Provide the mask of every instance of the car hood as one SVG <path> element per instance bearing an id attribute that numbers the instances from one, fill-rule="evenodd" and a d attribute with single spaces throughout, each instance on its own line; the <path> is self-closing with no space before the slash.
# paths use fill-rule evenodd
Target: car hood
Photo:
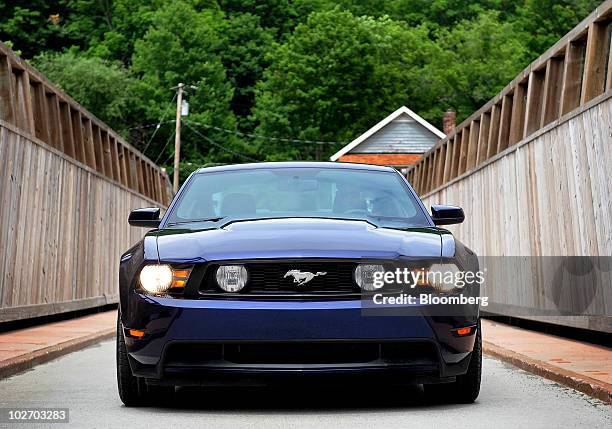
<path id="1" fill-rule="evenodd" d="M 305 258 L 314 257 L 337 258 L 384 258 L 411 257 L 441 257 L 441 236 L 443 232 L 437 228 L 425 228 L 393 229 L 376 227 L 364 221 L 307 218 L 290 218 L 241 221 L 232 223 L 222 227 L 203 229 L 170 228 L 153 231 L 148 234 L 156 236 L 160 260 L 170 262 L 197 262 L 238 259 L 285 258 Z"/>

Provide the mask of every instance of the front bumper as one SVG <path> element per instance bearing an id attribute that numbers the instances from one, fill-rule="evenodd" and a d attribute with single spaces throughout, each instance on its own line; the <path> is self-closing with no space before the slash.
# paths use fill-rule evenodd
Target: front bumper
<path id="1" fill-rule="evenodd" d="M 420 382 L 453 381 L 454 377 L 466 373 L 474 343 L 475 334 L 458 338 L 451 331 L 459 327 L 477 325 L 477 314 L 448 317 L 422 315 L 418 316 L 367 316 L 362 314 L 361 300 L 307 301 L 191 300 L 154 297 L 133 293 L 128 300 L 128 308 L 122 309 L 121 316 L 132 371 L 134 375 L 147 378 L 149 382 L 188 385 L 240 383 L 257 384 L 263 379 L 307 376 L 312 381 L 319 376 L 334 376 L 341 379 L 353 379 L 356 375 L 382 380 L 387 379 Z M 130 337 L 127 329 L 142 329 L 146 334 L 141 338 Z"/>

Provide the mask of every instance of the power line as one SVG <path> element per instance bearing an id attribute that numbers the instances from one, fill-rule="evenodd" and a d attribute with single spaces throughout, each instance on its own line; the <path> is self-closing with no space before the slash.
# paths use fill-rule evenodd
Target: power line
<path id="1" fill-rule="evenodd" d="M 251 138 L 272 141 L 309 144 L 333 145 L 346 144 L 345 142 L 327 141 L 306 140 L 290 138 L 281 138 L 265 136 L 257 134 L 245 133 L 211 125 L 197 122 L 193 121 L 189 121 L 192 123 L 209 129 L 212 129 L 230 134 Z"/>
<path id="2" fill-rule="evenodd" d="M 176 93 L 175 93 L 170 103 L 162 115 L 159 122 L 156 127 L 150 138 L 142 151 L 144 155 L 146 151 L 150 145 L 157 132 L 160 128 L 162 123 L 165 119 L 171 106 L 175 99 L 177 95 Z"/>
<path id="3" fill-rule="evenodd" d="M 208 137 L 201 133 L 196 129 L 191 126 L 192 121 L 185 120 L 185 125 L 197 135 L 218 148 L 232 154 L 253 162 L 258 162 L 257 160 L 239 152 L 233 150 L 225 147 L 222 145 L 215 142 Z"/>
<path id="4" fill-rule="evenodd" d="M 175 135 L 174 131 L 170 136 L 168 140 L 166 142 L 164 146 L 160 152 L 154 163 L 157 164 L 160 158 L 163 154 L 170 142 L 174 137 L 174 133 Z"/>
<path id="5" fill-rule="evenodd" d="M 145 129 L 153 127 L 159 127 L 160 125 L 164 125 L 168 123 L 172 123 L 176 120 L 172 119 L 165 121 L 161 122 L 153 123 L 137 126 L 126 128 L 119 130 L 119 132 L 134 130 L 139 129 Z"/>

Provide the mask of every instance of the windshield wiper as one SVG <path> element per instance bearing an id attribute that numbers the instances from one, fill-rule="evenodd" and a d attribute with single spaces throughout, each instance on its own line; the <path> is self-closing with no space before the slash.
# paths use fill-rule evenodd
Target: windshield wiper
<path id="1" fill-rule="evenodd" d="M 215 217 L 205 218 L 180 221 L 168 223 L 168 226 L 172 226 L 176 225 L 192 223 L 207 222 L 207 221 L 216 222 L 221 220 L 225 218 L 225 216 L 219 216 Z"/>

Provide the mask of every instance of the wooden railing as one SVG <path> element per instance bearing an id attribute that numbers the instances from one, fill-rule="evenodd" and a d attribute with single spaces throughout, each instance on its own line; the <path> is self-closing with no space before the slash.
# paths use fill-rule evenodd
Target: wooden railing
<path id="1" fill-rule="evenodd" d="M 408 170 L 407 177 L 420 195 L 425 195 L 469 172 L 528 137 L 534 135 L 585 105 L 595 98 L 612 90 L 612 52 L 610 45 L 612 14 L 612 0 L 607 0 L 576 27 L 522 72 L 496 96 L 462 123 L 424 155 L 420 161 Z"/>
<path id="2" fill-rule="evenodd" d="M 103 175 L 114 182 L 137 192 L 166 206 L 171 196 L 168 177 L 166 173 L 107 126 L 28 64 L 22 60 L 5 45 L 0 42 L 0 120 L 16 127 L 27 135 L 34 137 Z"/>

